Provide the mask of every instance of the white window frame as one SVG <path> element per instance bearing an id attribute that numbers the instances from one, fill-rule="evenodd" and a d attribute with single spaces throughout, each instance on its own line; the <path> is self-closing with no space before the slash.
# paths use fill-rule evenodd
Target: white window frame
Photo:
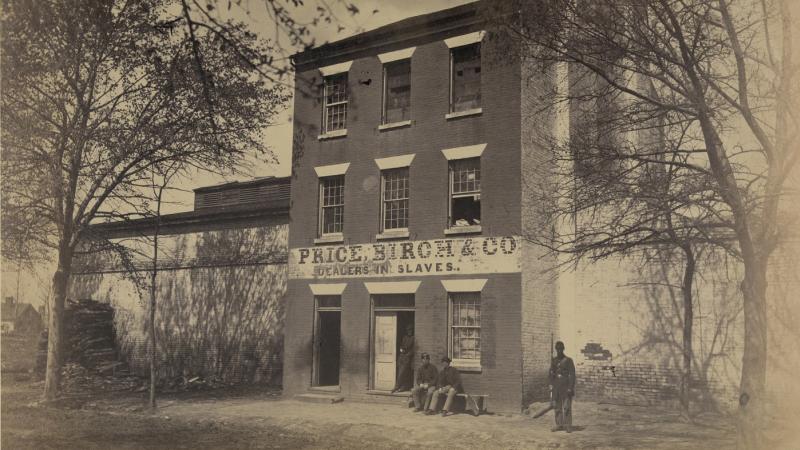
<path id="1" fill-rule="evenodd" d="M 322 125 L 323 136 L 337 134 L 346 134 L 347 126 L 347 118 L 349 106 L 349 73 L 345 71 L 323 76 L 322 97 Z M 329 103 L 328 100 L 328 81 L 333 78 L 337 78 L 338 77 L 344 77 L 345 100 Z M 336 107 L 336 106 L 344 105 L 344 127 L 333 130 L 330 129 L 328 112 L 329 108 Z"/>
<path id="2" fill-rule="evenodd" d="M 318 234 L 320 237 L 333 236 L 338 237 L 343 235 L 344 223 L 345 191 L 345 175 L 343 174 L 336 174 L 318 178 L 318 194 L 319 198 L 318 207 Z M 342 187 L 341 204 L 324 206 L 324 186 L 326 181 L 333 178 L 341 178 L 342 182 Z M 324 225 L 324 208 L 335 208 L 341 206 L 342 210 L 341 231 L 325 232 Z"/>
<path id="3" fill-rule="evenodd" d="M 449 291 L 447 295 L 448 297 L 448 354 L 452 361 L 452 365 L 458 368 L 467 369 L 481 369 L 481 359 L 483 354 L 482 349 L 483 336 L 482 331 L 483 316 L 482 309 L 482 296 L 480 291 L 462 291 Z M 479 311 L 481 311 L 478 326 L 463 326 L 455 325 L 453 318 L 455 301 L 454 297 L 462 294 L 475 294 L 478 298 Z M 454 327 L 466 328 L 477 328 L 479 331 L 479 345 L 478 352 L 479 356 L 477 359 L 467 358 L 454 358 Z"/>
<path id="4" fill-rule="evenodd" d="M 408 225 L 410 219 L 409 215 L 410 211 L 410 168 L 407 166 L 381 170 L 381 181 L 380 198 L 381 202 L 380 207 L 381 214 L 380 233 L 408 233 L 409 228 L 407 224 L 405 227 L 390 228 L 386 228 L 387 201 L 385 197 L 386 191 L 386 176 L 387 172 L 400 171 L 405 171 L 406 181 L 408 188 L 408 195 L 404 199 L 407 203 L 406 214 L 405 220 Z M 403 200 L 402 198 L 388 201 Z"/>
<path id="5" fill-rule="evenodd" d="M 460 198 L 474 196 L 478 195 L 478 200 L 482 202 L 482 186 L 483 182 L 482 171 L 482 162 L 480 156 L 452 159 L 448 159 L 448 207 L 447 230 L 467 230 L 470 232 L 481 232 L 481 225 L 476 225 L 472 224 L 465 226 L 457 226 L 453 221 L 453 202 L 455 198 Z M 481 188 L 477 191 L 464 193 L 464 192 L 456 194 L 454 191 L 454 183 L 455 179 L 453 165 L 467 160 L 473 160 L 477 161 L 479 170 L 481 174 Z M 481 204 L 481 213 L 483 209 Z"/>

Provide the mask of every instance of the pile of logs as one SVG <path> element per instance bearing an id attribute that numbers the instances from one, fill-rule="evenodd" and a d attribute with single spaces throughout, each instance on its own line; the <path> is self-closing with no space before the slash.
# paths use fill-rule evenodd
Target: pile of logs
<path id="1" fill-rule="evenodd" d="M 114 328 L 114 308 L 108 304 L 90 300 L 70 300 L 67 305 L 64 318 L 65 330 L 65 361 L 75 362 L 88 369 L 96 369 L 113 364 L 116 359 Z"/>

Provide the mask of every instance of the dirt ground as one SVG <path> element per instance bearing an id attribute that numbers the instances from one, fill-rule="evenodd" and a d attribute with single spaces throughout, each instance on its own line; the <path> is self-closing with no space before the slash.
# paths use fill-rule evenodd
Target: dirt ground
<path id="1" fill-rule="evenodd" d="M 161 400 L 158 410 L 154 413 L 143 407 L 144 395 L 87 396 L 66 399 L 55 406 L 42 406 L 37 403 L 42 385 L 28 381 L 15 382 L 8 374 L 2 380 L 2 449 L 55 449 L 216 448 L 451 448 L 456 447 L 473 448 L 730 448 L 733 444 L 733 427 L 723 416 L 702 416 L 696 425 L 681 424 L 674 413 L 647 408 L 576 403 L 574 417 L 577 430 L 571 434 L 549 432 L 552 416 L 534 420 L 524 416 L 485 415 L 478 417 L 462 414 L 445 417 L 419 415 L 397 404 L 366 404 L 351 402 L 320 404 L 281 399 L 278 392 L 266 390 L 238 390 L 216 391 L 173 396 Z"/>
<path id="2" fill-rule="evenodd" d="M 33 381 L 25 370 L 12 370 L 7 363 L 0 376 L 2 387 L 0 425 L 2 449 L 147 449 L 354 448 L 510 448 L 675 449 L 725 449 L 734 447 L 734 423 L 731 417 L 717 414 L 699 415 L 694 424 L 682 423 L 675 411 L 655 408 L 612 405 L 576 401 L 574 407 L 575 433 L 551 432 L 552 413 L 535 420 L 523 415 L 488 414 L 477 417 L 462 413 L 446 417 L 420 415 L 405 407 L 395 398 L 388 404 L 370 404 L 347 401 L 335 404 L 305 403 L 282 397 L 278 389 L 246 387 L 184 392 L 161 396 L 155 413 L 145 406 L 146 394 L 127 391 L 87 392 L 72 394 L 53 405 L 45 406 L 39 403 L 43 382 Z M 770 434 L 765 449 L 800 449 L 800 418 L 776 414 L 770 420 L 780 432 Z M 792 438 L 787 440 L 787 430 L 793 430 Z"/>
<path id="3" fill-rule="evenodd" d="M 552 413 L 535 420 L 523 415 L 490 414 L 476 417 L 462 413 L 446 417 L 419 415 L 399 404 L 371 404 L 351 402 L 332 404 L 307 403 L 281 398 L 278 391 L 252 388 L 186 393 L 162 398 L 154 414 L 144 407 L 144 394 L 109 394 L 68 398 L 54 406 L 40 406 L 41 383 L 15 380 L 6 374 L 2 381 L 2 449 L 157 449 L 342 448 L 564 448 L 621 449 L 725 449 L 734 447 L 734 428 L 730 418 L 722 415 L 701 415 L 695 424 L 682 423 L 673 411 L 650 408 L 576 402 L 574 417 L 576 431 L 551 433 Z M 796 436 L 790 441 L 764 443 L 766 448 L 798 449 Z M 786 427 L 796 426 L 787 420 Z"/>

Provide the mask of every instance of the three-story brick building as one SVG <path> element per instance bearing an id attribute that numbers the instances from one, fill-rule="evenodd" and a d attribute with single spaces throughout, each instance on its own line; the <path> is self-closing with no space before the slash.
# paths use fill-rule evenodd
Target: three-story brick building
<path id="1" fill-rule="evenodd" d="M 524 123 L 521 100 L 537 98 L 529 90 L 541 88 L 547 77 L 535 83 L 519 62 L 501 57 L 508 49 L 488 40 L 475 3 L 397 22 L 397 23 L 296 54 L 295 139 L 289 242 L 290 247 L 283 385 L 288 395 L 318 390 L 339 392 L 347 398 L 386 394 L 396 386 L 400 342 L 410 326 L 416 336 L 416 366 L 421 352 L 430 353 L 435 363 L 447 355 L 461 372 L 467 392 L 490 394 L 494 410 L 519 411 L 523 402 L 546 392 L 546 375 L 555 325 L 555 285 L 544 272 L 553 262 L 519 236 L 540 222 L 536 208 L 523 209 L 529 179 L 545 176 L 544 158 L 531 133 L 540 127 Z"/>

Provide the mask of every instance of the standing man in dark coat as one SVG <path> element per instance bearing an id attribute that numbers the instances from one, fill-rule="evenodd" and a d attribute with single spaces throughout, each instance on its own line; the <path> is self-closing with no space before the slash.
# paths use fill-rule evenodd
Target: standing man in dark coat
<path id="1" fill-rule="evenodd" d="M 450 365 L 452 360 L 445 355 L 441 360 L 445 365 L 439 375 L 437 385 L 437 389 L 433 394 L 429 410 L 428 409 L 427 414 L 434 414 L 438 406 L 440 396 L 447 395 L 446 400 L 441 413 L 442 417 L 446 416 L 450 409 L 457 393 L 463 393 L 464 391 L 459 371 Z"/>
<path id="2" fill-rule="evenodd" d="M 415 350 L 414 325 L 410 324 L 407 327 L 407 334 L 402 339 L 399 346 L 398 367 L 396 382 L 395 386 L 391 392 L 411 390 L 414 380 L 413 359 Z"/>
<path id="3" fill-rule="evenodd" d="M 555 420 L 556 426 L 551 430 L 555 432 L 564 428 L 570 434 L 572 430 L 572 401 L 575 391 L 576 376 L 573 360 L 564 354 L 565 344 L 559 340 L 555 345 L 557 354 L 552 360 L 549 375 L 553 405 L 555 412 Z"/>
<path id="4" fill-rule="evenodd" d="M 422 353 L 422 364 L 418 369 L 416 374 L 415 385 L 411 392 L 415 407 L 415 412 L 427 410 L 430 405 L 433 394 L 436 389 L 438 374 L 437 368 L 430 363 L 430 355 L 426 353 Z"/>

